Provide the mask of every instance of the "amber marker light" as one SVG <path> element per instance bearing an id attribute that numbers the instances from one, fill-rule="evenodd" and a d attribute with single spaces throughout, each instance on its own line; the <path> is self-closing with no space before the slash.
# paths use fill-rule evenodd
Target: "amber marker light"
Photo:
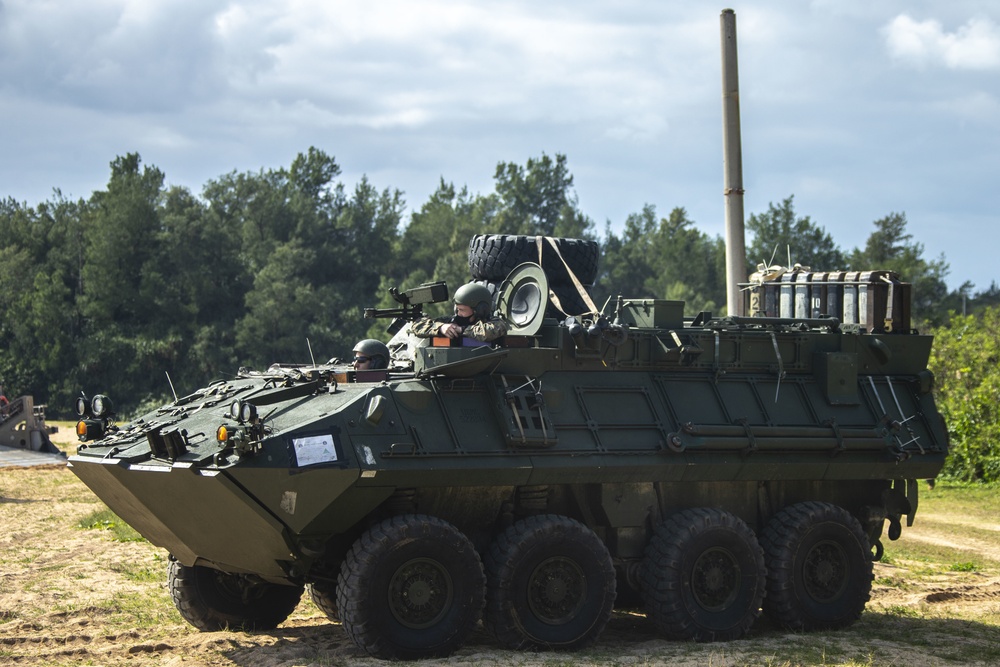
<path id="1" fill-rule="evenodd" d="M 87 425 L 83 420 L 79 420 L 76 425 L 76 433 L 80 439 L 85 439 L 87 435 Z"/>
<path id="2" fill-rule="evenodd" d="M 220 425 L 218 428 L 216 433 L 217 441 L 221 443 L 224 443 L 228 441 L 229 434 L 226 425 Z"/>

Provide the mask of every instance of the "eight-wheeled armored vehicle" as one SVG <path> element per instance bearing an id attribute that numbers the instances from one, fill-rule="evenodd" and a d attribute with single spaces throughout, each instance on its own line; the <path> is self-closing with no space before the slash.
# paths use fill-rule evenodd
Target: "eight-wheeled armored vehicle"
<path id="1" fill-rule="evenodd" d="M 845 275 L 792 270 L 747 284 L 745 313 L 719 319 L 706 312 L 685 315 L 682 302 L 618 297 L 577 317 L 553 317 L 552 305 L 587 263 L 585 242 L 477 236 L 470 259 L 476 277 L 489 284 L 510 331 L 495 343 L 412 338 L 403 323 L 448 294 L 442 283 L 399 292 L 391 368 L 359 372 L 339 364 L 275 365 L 263 371 L 242 370 L 118 428 L 106 396 L 81 402 L 80 445 L 70 467 L 110 508 L 170 556 L 170 590 L 181 615 L 199 629 L 274 628 L 292 612 L 304 590 L 365 652 L 388 659 L 446 655 L 462 644 L 479 621 L 507 648 L 577 648 L 597 639 L 616 605 L 643 608 L 666 637 L 707 641 L 742 637 L 762 611 L 784 627 L 804 630 L 842 627 L 858 619 L 870 595 L 873 561 L 881 556 L 883 530 L 894 540 L 917 512 L 918 480 L 936 476 L 946 456 L 947 434 L 932 397 L 933 378 L 927 367 L 931 338 L 908 328 L 908 287 L 887 272 Z M 540 267 L 561 249 L 585 259 L 555 269 Z"/>

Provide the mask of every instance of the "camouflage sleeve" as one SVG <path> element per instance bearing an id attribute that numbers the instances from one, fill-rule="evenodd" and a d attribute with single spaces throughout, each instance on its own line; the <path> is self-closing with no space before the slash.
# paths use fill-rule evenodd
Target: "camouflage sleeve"
<path id="1" fill-rule="evenodd" d="M 487 342 L 495 340 L 505 335 L 507 331 L 508 327 L 505 321 L 499 318 L 495 318 L 485 322 L 477 322 L 466 328 L 462 334 L 467 337 L 480 341 Z"/>
<path id="2" fill-rule="evenodd" d="M 441 322 L 430 318 L 422 318 L 410 324 L 410 333 L 418 337 L 429 338 L 438 335 Z"/>

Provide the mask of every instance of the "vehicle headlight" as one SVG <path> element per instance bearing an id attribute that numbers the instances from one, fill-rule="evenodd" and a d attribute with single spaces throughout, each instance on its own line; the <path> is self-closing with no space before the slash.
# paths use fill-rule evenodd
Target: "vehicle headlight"
<path id="1" fill-rule="evenodd" d="M 256 406 L 248 402 L 243 402 L 241 410 L 241 421 L 248 423 L 252 423 L 256 422 L 258 416 Z"/>
<path id="2" fill-rule="evenodd" d="M 107 396 L 101 395 L 95 395 L 91 402 L 91 409 L 92 413 L 95 418 L 104 418 L 110 415 L 113 410 L 113 403 Z"/>

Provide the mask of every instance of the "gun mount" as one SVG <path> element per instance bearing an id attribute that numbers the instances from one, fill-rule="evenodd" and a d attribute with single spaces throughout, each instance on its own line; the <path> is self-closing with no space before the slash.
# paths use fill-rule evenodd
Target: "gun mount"
<path id="1" fill-rule="evenodd" d="M 415 321 L 423 317 L 423 305 L 430 303 L 436 303 L 447 301 L 449 296 L 446 283 L 441 281 L 424 284 L 400 293 L 397 287 L 393 287 L 388 290 L 393 299 L 403 307 L 399 308 L 381 309 L 367 307 L 364 311 L 364 318 L 393 318 L 394 320 L 386 330 L 391 335 L 396 334 L 408 322 Z"/>

